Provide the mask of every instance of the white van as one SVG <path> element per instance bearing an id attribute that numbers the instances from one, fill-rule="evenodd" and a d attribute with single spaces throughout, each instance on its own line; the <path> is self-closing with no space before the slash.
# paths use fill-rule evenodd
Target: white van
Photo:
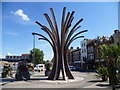
<path id="1" fill-rule="evenodd" d="M 45 70 L 45 64 L 37 64 L 35 68 L 34 66 L 34 71 L 38 71 L 39 72 Z"/>

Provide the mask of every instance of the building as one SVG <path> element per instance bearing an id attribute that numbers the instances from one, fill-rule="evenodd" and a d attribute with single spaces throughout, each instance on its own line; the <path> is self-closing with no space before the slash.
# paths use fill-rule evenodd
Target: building
<path id="1" fill-rule="evenodd" d="M 86 65 L 86 69 L 92 69 L 92 68 L 95 63 L 95 46 L 96 42 L 95 44 L 96 40 L 95 39 L 93 40 L 88 44 L 87 45 L 87 58 Z"/>
<path id="2" fill-rule="evenodd" d="M 99 35 L 97 38 L 92 40 L 91 42 L 87 44 L 87 62 L 86 63 L 87 69 L 95 69 L 97 65 L 98 61 L 99 63 L 100 56 L 99 51 L 99 47 L 104 44 L 108 45 L 112 43 L 111 38 L 112 37 L 109 38 L 105 36 L 100 37 Z"/>
<path id="3" fill-rule="evenodd" d="M 29 59 L 29 54 L 22 54 L 21 56 L 11 55 L 6 55 L 6 58 L 1 60 L 5 61 L 12 62 L 17 62 L 22 60 L 20 59 Z"/>
<path id="4" fill-rule="evenodd" d="M 81 67 L 83 70 L 84 64 L 86 62 L 87 56 L 87 44 L 91 42 L 93 40 L 91 39 L 83 39 L 85 40 L 81 41 Z"/>
<path id="5" fill-rule="evenodd" d="M 22 54 L 21 57 L 23 59 L 29 59 L 29 54 Z"/>
<path id="6" fill-rule="evenodd" d="M 17 69 L 18 63 L 20 60 L 21 62 L 23 58 L 24 61 L 25 59 L 29 59 L 29 54 L 22 54 L 21 56 L 11 55 L 6 55 L 6 57 L 1 60 L 0 65 L 1 67 L 4 66 L 5 63 L 9 63 L 13 70 L 14 71 L 18 70 Z M 29 61 L 30 60 L 28 60 L 28 61 Z"/>
<path id="7" fill-rule="evenodd" d="M 78 46 L 76 49 L 73 49 L 73 47 L 71 47 L 68 52 L 68 62 L 70 66 L 74 66 L 76 69 L 80 69 L 81 57 L 81 50 Z"/>
<path id="8" fill-rule="evenodd" d="M 116 45 L 120 46 L 120 31 L 118 30 L 114 30 L 114 34 L 112 35 L 113 39 L 113 43 Z"/>
<path id="9" fill-rule="evenodd" d="M 120 46 L 120 31 L 118 30 L 114 30 L 114 34 L 109 37 L 104 36 L 100 37 L 99 35 L 96 39 L 85 39 L 82 41 L 81 42 L 81 68 L 82 66 L 83 70 L 88 69 L 95 69 L 97 65 L 97 64 L 99 61 L 100 60 L 99 47 L 104 44 L 107 45 L 114 43 L 115 44 L 119 46 Z M 102 60 L 103 62 L 105 61 L 103 60 Z"/>

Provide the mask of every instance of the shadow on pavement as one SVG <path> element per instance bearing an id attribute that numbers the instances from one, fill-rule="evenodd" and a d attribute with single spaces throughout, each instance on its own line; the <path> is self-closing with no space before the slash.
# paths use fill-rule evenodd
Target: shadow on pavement
<path id="1" fill-rule="evenodd" d="M 106 87 L 113 87 L 111 85 L 107 84 L 98 84 L 95 86 Z M 120 90 L 120 85 L 115 85 L 116 90 Z"/>
<path id="2" fill-rule="evenodd" d="M 33 77 L 47 77 L 44 75 L 36 75 Z"/>
<path id="3" fill-rule="evenodd" d="M 94 82 L 92 83 L 97 82 L 104 82 L 101 80 L 91 80 L 87 82 Z"/>
<path id="4" fill-rule="evenodd" d="M 116 85 L 116 88 L 119 89 L 120 89 L 120 85 Z"/>
<path id="5" fill-rule="evenodd" d="M 29 80 L 47 80 L 47 78 L 32 78 Z"/>
<path id="6" fill-rule="evenodd" d="M 96 70 L 81 70 L 78 72 L 84 72 L 88 73 L 92 72 L 96 72 Z"/>
<path id="7" fill-rule="evenodd" d="M 97 84 L 96 86 L 106 87 L 107 86 L 111 86 L 108 84 Z"/>
<path id="8" fill-rule="evenodd" d="M 13 79 L 4 78 L 3 77 L 2 82 L 7 82 L 7 81 L 11 82 L 16 81 L 13 77 Z"/>
<path id="9" fill-rule="evenodd" d="M 14 78 L 2 78 L 2 82 L 1 86 L 3 86 L 12 82 L 20 82 Z M 47 80 L 47 77 L 43 76 L 45 77 L 39 78 L 32 78 L 31 76 L 30 80 L 26 80 L 29 82 L 30 81 L 43 80 Z M 19 80 L 22 81 L 24 80 Z M 40 77 L 40 76 L 39 75 L 39 77 Z"/>
<path id="10" fill-rule="evenodd" d="M 87 82 L 97 83 L 94 85 L 101 87 L 106 87 L 104 88 L 109 87 L 110 87 L 109 83 L 106 82 L 108 81 L 96 80 L 92 80 Z"/>
<path id="11" fill-rule="evenodd" d="M 7 79 L 9 78 L 3 78 L 2 81 L 2 85 L 1 83 L 2 86 L 8 84 L 8 83 L 16 81 L 17 80 L 13 78 Z"/>

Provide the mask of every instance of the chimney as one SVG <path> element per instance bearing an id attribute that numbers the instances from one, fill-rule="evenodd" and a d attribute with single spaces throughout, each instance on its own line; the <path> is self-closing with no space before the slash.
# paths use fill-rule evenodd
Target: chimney
<path id="1" fill-rule="evenodd" d="M 97 40 L 100 40 L 102 38 L 99 36 L 97 36 Z"/>
<path id="2" fill-rule="evenodd" d="M 76 48 L 79 49 L 79 47 Z"/>
<path id="3" fill-rule="evenodd" d="M 117 33 L 119 33 L 119 30 L 114 30 L 115 35 Z"/>
<path id="4" fill-rule="evenodd" d="M 72 49 L 73 49 L 73 47 L 69 48 Z"/>

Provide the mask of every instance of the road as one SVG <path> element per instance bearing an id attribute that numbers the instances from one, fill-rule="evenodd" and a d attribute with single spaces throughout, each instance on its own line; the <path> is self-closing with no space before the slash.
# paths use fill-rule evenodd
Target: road
<path id="1" fill-rule="evenodd" d="M 107 87 L 107 84 L 105 87 L 103 86 L 98 85 L 97 87 L 95 84 L 98 83 L 100 84 L 101 82 L 98 80 L 100 79 L 96 79 L 95 74 L 94 72 L 82 72 L 72 71 L 72 73 L 75 79 L 73 80 L 66 80 L 68 81 L 58 80 L 55 81 L 51 80 L 47 80 L 47 78 L 44 74 L 44 72 L 36 72 L 31 76 L 31 80 L 25 81 L 17 81 L 13 78 L 9 77 L 3 79 L 1 83 L 2 84 L 2 88 L 105 88 Z"/>

